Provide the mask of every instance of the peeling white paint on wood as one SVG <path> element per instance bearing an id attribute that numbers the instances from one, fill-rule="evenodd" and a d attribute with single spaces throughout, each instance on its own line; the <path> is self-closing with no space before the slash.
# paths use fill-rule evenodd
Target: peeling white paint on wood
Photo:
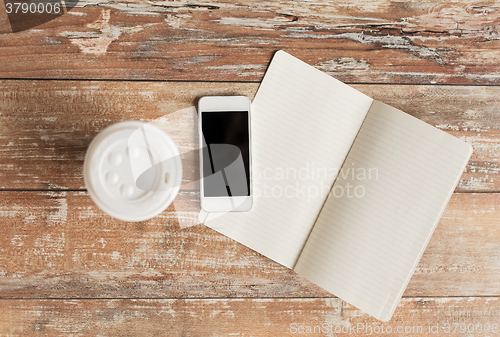
<path id="1" fill-rule="evenodd" d="M 56 192 L 47 192 L 47 195 L 51 198 L 53 198 L 58 205 L 52 208 L 47 215 L 48 225 L 58 225 L 65 224 L 67 220 L 68 210 L 68 206 L 66 198 L 66 192 L 54 193 Z"/>
<path id="2" fill-rule="evenodd" d="M 20 65 L 15 57 L 3 55 L 3 77 L 22 77 L 27 73 L 34 77 L 51 77 L 56 71 L 59 78 L 102 78 L 210 80 L 261 80 L 262 72 L 247 69 L 242 72 L 207 68 L 229 64 L 258 64 L 266 66 L 273 52 L 280 48 L 288 49 L 295 55 L 316 65 L 327 59 L 346 57 L 365 60 L 371 66 L 353 72 L 350 67 L 337 69 L 336 75 L 344 80 L 363 82 L 403 81 L 409 83 L 495 83 L 500 81 L 500 67 L 496 61 L 500 56 L 494 45 L 500 34 L 495 30 L 498 8 L 480 2 L 462 3 L 445 1 L 416 3 L 412 2 L 401 3 L 385 0 L 354 4 L 346 0 L 329 3 L 279 1 L 266 3 L 250 1 L 221 3 L 181 1 L 133 1 L 119 2 L 106 0 L 92 1 L 83 0 L 67 15 L 62 16 L 60 25 L 52 25 L 31 31 L 29 38 L 22 34 L 0 37 L 0 43 L 8 50 L 22 46 L 27 61 Z M 96 65 L 93 55 L 114 66 L 102 69 Z M 47 58 L 33 52 L 40 45 L 47 47 Z M 217 55 L 217 60 L 197 62 L 188 60 Z M 54 56 L 65 58 L 59 62 L 47 63 L 47 59 L 53 60 Z"/>
<path id="3" fill-rule="evenodd" d="M 82 53 L 87 54 L 101 55 L 106 53 L 109 46 L 112 42 L 116 40 L 124 33 L 129 33 L 141 31 L 144 27 L 143 26 L 127 27 L 122 27 L 110 24 L 111 13 L 111 9 L 103 9 L 101 17 L 97 20 L 87 25 L 87 28 L 92 29 L 91 31 L 77 32 L 71 32 L 69 31 L 61 33 L 60 36 L 67 38 L 75 45 L 79 48 Z"/>
<path id="4" fill-rule="evenodd" d="M 338 57 L 340 58 L 335 58 L 327 61 L 323 61 L 315 66 L 319 69 L 325 72 L 334 72 L 340 70 L 344 70 L 348 69 L 350 70 L 367 69 L 371 66 L 367 61 L 350 57 Z"/>

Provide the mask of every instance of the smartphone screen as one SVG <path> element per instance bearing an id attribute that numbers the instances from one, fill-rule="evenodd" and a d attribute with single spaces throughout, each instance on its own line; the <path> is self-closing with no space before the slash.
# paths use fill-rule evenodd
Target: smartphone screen
<path id="1" fill-rule="evenodd" d="M 221 112 L 202 112 L 201 118 L 202 128 L 202 132 L 206 145 L 203 149 L 203 184 L 205 197 L 223 197 L 250 196 L 250 182 L 249 115 L 249 111 L 225 111 Z"/>

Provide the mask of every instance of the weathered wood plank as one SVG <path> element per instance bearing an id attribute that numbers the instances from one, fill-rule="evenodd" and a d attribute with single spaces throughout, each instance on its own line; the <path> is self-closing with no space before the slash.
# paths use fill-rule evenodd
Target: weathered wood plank
<path id="1" fill-rule="evenodd" d="M 62 188 L 79 189 L 84 188 L 82 165 L 86 150 L 93 137 L 107 126 L 119 121 L 128 120 L 139 120 L 150 121 L 160 119 L 167 114 L 193 105 L 196 98 L 204 95 L 229 94 L 245 94 L 251 96 L 256 89 L 256 84 L 178 83 L 98 82 L 34 81 L 4 81 L 1 85 L 0 119 L 1 123 L 0 148 L 0 179 L 2 188 Z M 184 153 L 183 162 L 184 169 L 183 176 L 184 183 L 198 179 L 197 152 L 193 152 L 196 128 L 193 120 L 181 115 L 170 120 L 171 127 L 167 127 L 170 134 L 177 142 L 180 152 Z"/>
<path id="2" fill-rule="evenodd" d="M 278 294 L 299 294 L 311 297 L 320 289 L 299 278 L 291 271 L 204 226 L 198 226 L 181 229 L 177 216 L 196 219 L 199 210 L 197 194 L 188 192 L 182 193 L 168 211 L 149 221 L 134 223 L 128 223 L 111 218 L 97 208 L 86 192 L 0 192 L 2 221 L 0 240 L 0 298 L 103 297 L 107 298 L 150 297 L 253 297 L 257 296 L 272 297 Z"/>
<path id="3" fill-rule="evenodd" d="M 483 336 L 493 336 L 497 334 L 500 309 L 500 299 L 496 297 L 462 297 L 458 298 L 407 298 L 402 300 L 390 322 L 380 322 L 337 299 L 324 298 L 320 299 L 191 299 L 162 300 L 158 299 L 112 300 L 0 300 L 0 335 L 5 336 L 64 336 L 68 335 L 79 336 L 134 336 L 138 335 L 157 336 L 341 336 L 362 336 L 373 335 L 396 336 L 462 336 L 466 335 Z M 468 334 L 467 328 L 474 333 Z"/>
<path id="4" fill-rule="evenodd" d="M 86 192 L 0 192 L 0 298 L 138 298 L 277 297 L 329 297 L 333 296 L 291 271 L 242 245 L 202 225 L 186 228 L 181 227 L 176 217 L 196 220 L 199 208 L 197 195 L 193 192 L 182 192 L 168 210 L 152 220 L 138 223 L 129 223 L 116 220 L 106 215 L 95 206 Z M 498 223 L 500 216 L 500 193 L 460 193 L 454 195 L 406 291 L 404 296 L 451 296 L 500 295 L 500 266 L 498 262 L 500 255 L 500 230 Z"/>
<path id="5" fill-rule="evenodd" d="M 151 121 L 165 116 L 164 120 L 170 120 L 169 133 L 177 139 L 180 151 L 185 153 L 183 159 L 185 188 L 197 188 L 196 182 L 187 186 L 188 181 L 197 181 L 199 176 L 196 150 L 194 153 L 195 125 L 190 116 L 167 114 L 193 105 L 198 96 L 220 94 L 243 94 L 253 98 L 259 84 L 251 83 L 179 83 L 68 81 L 0 81 L 0 189 L 84 189 L 82 168 L 85 151 L 92 138 L 105 127 L 118 121 L 133 119 Z M 360 85 L 354 85 L 355 88 L 375 98 L 399 108 L 472 144 L 474 148 L 474 154 L 458 186 L 458 191 L 500 191 L 500 166 L 498 152 L 500 144 L 500 122 L 498 118 L 500 87 L 452 86 Z"/>
<path id="6" fill-rule="evenodd" d="M 344 81 L 398 83 L 500 83 L 500 66 L 497 61 L 500 56 L 498 39 L 499 9 L 495 2 L 481 0 L 458 2 L 446 0 L 406 1 L 375 0 L 368 2 L 343 0 L 332 2 L 326 1 L 308 2 L 286 1 L 264 2 L 248 0 L 239 2 L 225 1 L 215 3 L 204 1 L 133 1 L 84 0 L 66 15 L 30 30 L 13 34 L 7 33 L 0 35 L 0 78 L 156 79 L 197 80 L 260 80 L 274 51 L 284 49 Z M 7 20 L 2 16 L 0 32 L 8 31 Z"/>

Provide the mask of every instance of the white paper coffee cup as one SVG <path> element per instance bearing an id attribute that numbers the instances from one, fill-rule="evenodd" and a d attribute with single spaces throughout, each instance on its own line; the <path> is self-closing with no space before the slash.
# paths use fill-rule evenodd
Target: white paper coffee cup
<path id="1" fill-rule="evenodd" d="M 89 146 L 84 160 L 84 178 L 87 189 L 91 197 L 98 207 L 108 214 L 116 218 L 127 221 L 143 221 L 156 216 L 166 209 L 174 200 L 180 188 L 182 180 L 182 165 L 178 149 L 174 142 L 164 131 L 153 125 L 138 121 L 127 121 L 114 124 L 101 131 L 93 140 Z"/>

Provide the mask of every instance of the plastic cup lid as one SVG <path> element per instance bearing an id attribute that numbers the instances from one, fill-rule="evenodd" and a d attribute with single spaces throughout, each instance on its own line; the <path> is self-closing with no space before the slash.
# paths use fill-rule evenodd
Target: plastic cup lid
<path id="1" fill-rule="evenodd" d="M 114 124 L 101 131 L 92 141 L 87 151 L 84 163 L 84 176 L 85 184 L 92 199 L 106 213 L 116 218 L 127 221 L 141 221 L 149 219 L 161 213 L 170 205 L 178 193 L 182 180 L 182 165 L 179 152 L 174 142 L 164 131 L 153 125 L 138 121 L 127 121 Z"/>

